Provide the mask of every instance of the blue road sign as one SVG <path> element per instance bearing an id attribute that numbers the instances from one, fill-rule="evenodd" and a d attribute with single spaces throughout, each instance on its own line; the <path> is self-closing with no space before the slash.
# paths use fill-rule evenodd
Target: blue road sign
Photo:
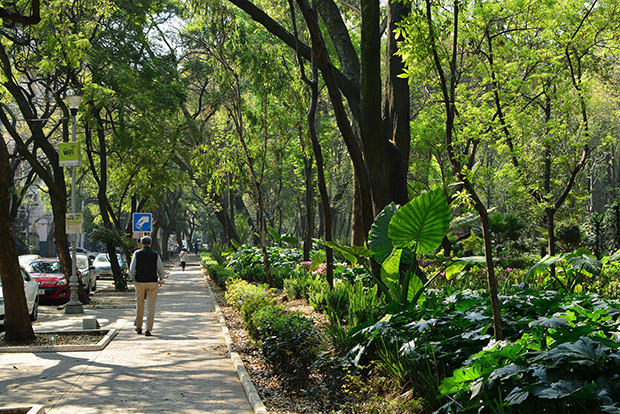
<path id="1" fill-rule="evenodd" d="M 152 232 L 152 213 L 133 213 L 133 232 Z"/>

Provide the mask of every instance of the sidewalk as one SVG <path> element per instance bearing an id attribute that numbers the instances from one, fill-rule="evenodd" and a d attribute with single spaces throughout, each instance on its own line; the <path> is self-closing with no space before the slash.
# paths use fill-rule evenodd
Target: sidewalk
<path id="1" fill-rule="evenodd" d="M 194 413 L 249 414 L 253 412 L 228 353 L 213 301 L 206 286 L 196 256 L 192 255 L 184 273 L 176 263 L 158 295 L 155 322 L 151 338 L 136 334 L 133 327 L 134 307 L 124 300 L 125 305 L 114 309 L 95 309 L 85 306 L 85 313 L 78 315 L 55 315 L 49 320 L 34 324 L 35 330 L 68 330 L 82 327 L 82 318 L 95 316 L 103 329 L 117 328 L 120 332 L 104 350 L 89 352 L 37 353 L 0 353 L 0 406 L 43 405 L 49 414 L 158 413 Z M 94 298 L 100 298 L 101 293 L 96 293 Z"/>

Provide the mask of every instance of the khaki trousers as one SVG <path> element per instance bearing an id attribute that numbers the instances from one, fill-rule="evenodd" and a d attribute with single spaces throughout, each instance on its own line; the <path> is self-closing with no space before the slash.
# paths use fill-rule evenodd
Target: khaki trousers
<path id="1" fill-rule="evenodd" d="M 146 331 L 151 331 L 153 327 L 154 321 L 158 284 L 157 282 L 135 282 L 136 304 L 136 318 L 134 324 L 137 329 L 142 329 L 145 299 L 146 299 L 147 312 Z"/>

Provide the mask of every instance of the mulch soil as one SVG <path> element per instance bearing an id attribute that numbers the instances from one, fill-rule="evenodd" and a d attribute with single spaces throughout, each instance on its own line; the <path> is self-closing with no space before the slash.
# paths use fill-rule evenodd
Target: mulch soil
<path id="1" fill-rule="evenodd" d="M 20 345 L 37 346 L 68 345 L 95 345 L 108 333 L 99 333 L 101 332 L 93 333 L 62 333 L 36 333 L 35 341 L 22 344 L 13 342 L 6 342 L 4 338 L 4 334 L 0 334 L 0 347 L 8 347 Z"/>

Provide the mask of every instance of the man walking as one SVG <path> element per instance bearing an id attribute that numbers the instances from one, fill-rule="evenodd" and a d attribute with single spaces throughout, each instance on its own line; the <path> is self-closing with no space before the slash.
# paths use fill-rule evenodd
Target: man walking
<path id="1" fill-rule="evenodd" d="M 156 301 L 158 289 L 163 284 L 164 272 L 164 265 L 158 253 L 151 248 L 152 239 L 148 236 L 144 236 L 141 240 L 142 248 L 136 251 L 133 256 L 129 270 L 131 279 L 134 281 L 135 286 L 137 314 L 134 325 L 138 334 L 142 333 L 145 300 L 146 298 L 147 314 L 145 336 L 151 336 L 151 332 L 153 327 Z"/>

